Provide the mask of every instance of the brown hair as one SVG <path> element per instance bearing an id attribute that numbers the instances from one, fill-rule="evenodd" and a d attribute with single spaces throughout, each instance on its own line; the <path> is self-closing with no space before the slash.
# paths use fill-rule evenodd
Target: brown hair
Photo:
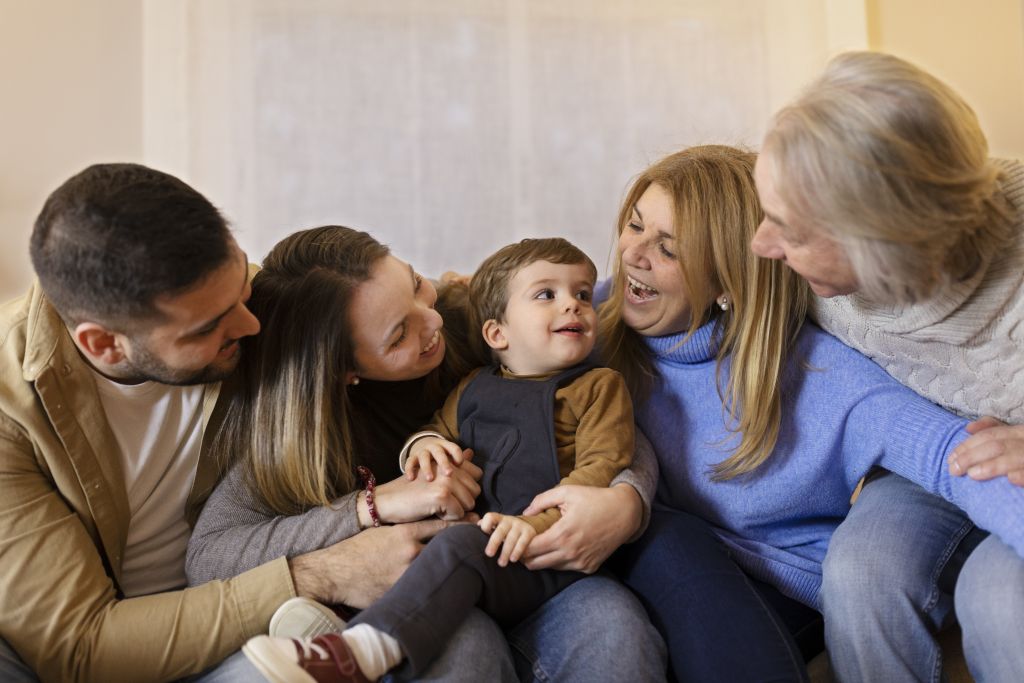
<path id="1" fill-rule="evenodd" d="M 473 276 L 469 286 L 469 298 L 474 328 L 478 333 L 484 322 L 491 319 L 503 321 L 509 298 L 509 285 L 514 276 L 523 268 L 537 261 L 545 261 L 558 264 L 587 265 L 592 280 L 596 280 L 597 272 L 595 265 L 585 253 L 570 242 L 562 238 L 538 238 L 523 240 L 503 247 L 483 261 Z"/>

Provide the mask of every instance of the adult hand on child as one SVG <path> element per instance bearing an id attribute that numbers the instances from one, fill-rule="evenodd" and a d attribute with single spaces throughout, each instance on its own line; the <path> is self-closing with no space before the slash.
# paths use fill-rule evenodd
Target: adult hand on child
<path id="1" fill-rule="evenodd" d="M 289 563 L 297 595 L 311 598 L 326 604 L 343 604 L 360 609 L 367 607 L 391 588 L 421 551 L 427 541 L 442 530 L 458 522 L 447 522 L 437 519 L 368 529 L 329 547 L 292 558 Z"/>
<path id="2" fill-rule="evenodd" d="M 972 435 L 955 448 L 948 457 L 950 475 L 958 476 L 967 475 L 976 480 L 986 480 L 1005 475 L 1010 482 L 1018 486 L 1024 486 L 1024 425 L 1008 425 L 992 417 L 983 417 L 967 425 L 967 431 Z"/>
<path id="3" fill-rule="evenodd" d="M 500 547 L 501 551 L 497 561 L 499 566 L 504 567 L 510 562 L 518 562 L 524 554 L 536 534 L 534 527 L 524 520 L 515 516 L 489 512 L 478 522 L 478 526 L 486 533 L 490 534 L 490 538 L 484 553 L 489 557 L 494 557 Z"/>
<path id="4" fill-rule="evenodd" d="M 575 570 L 590 574 L 595 572 L 608 557 L 637 530 L 642 518 L 642 503 L 639 495 L 629 484 L 619 484 L 609 488 L 572 485 L 562 485 L 539 494 L 524 511 L 524 515 L 536 514 L 553 507 L 559 507 L 561 518 L 532 541 L 523 562 L 530 570 L 545 569 Z"/>
<path id="5" fill-rule="evenodd" d="M 380 520 L 387 523 L 402 523 L 437 516 L 445 520 L 458 520 L 474 507 L 476 498 L 480 492 L 479 480 L 483 473 L 472 461 L 472 451 L 467 449 L 463 454 L 463 463 L 452 471 L 451 476 L 440 477 L 432 481 L 421 478 L 411 481 L 403 476 L 376 488 L 375 503 Z"/>

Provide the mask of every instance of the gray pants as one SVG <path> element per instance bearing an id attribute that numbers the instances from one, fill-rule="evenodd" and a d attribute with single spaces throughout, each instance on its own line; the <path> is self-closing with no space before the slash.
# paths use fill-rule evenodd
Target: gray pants
<path id="1" fill-rule="evenodd" d="M 444 530 L 432 539 L 400 579 L 386 594 L 356 617 L 352 623 L 366 623 L 394 637 L 401 645 L 413 673 L 423 672 L 439 653 L 443 652 L 453 634 L 476 605 L 502 626 L 511 627 L 523 620 L 550 598 L 583 576 L 577 572 L 543 570 L 531 571 L 517 563 L 502 567 L 484 553 L 489 537 L 474 525 L 458 525 Z"/>

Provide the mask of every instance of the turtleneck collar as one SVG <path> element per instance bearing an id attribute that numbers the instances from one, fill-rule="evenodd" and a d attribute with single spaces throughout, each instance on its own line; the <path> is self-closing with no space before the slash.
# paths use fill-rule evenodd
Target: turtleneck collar
<path id="1" fill-rule="evenodd" d="M 686 339 L 686 332 L 656 337 L 644 337 L 645 343 L 657 359 L 679 364 L 698 364 L 714 360 L 719 348 L 719 335 L 715 333 L 716 321 L 712 320 L 696 330 L 690 338 Z"/>

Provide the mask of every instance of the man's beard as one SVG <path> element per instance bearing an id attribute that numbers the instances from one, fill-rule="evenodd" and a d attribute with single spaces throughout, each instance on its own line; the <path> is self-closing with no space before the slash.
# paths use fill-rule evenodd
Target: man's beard
<path id="1" fill-rule="evenodd" d="M 188 386 L 218 382 L 224 380 L 235 371 L 241 356 L 240 346 L 233 356 L 223 361 L 215 361 L 200 369 L 172 369 L 153 354 L 142 340 L 134 339 L 132 345 L 135 357 L 131 360 L 125 359 L 126 379 L 135 382 L 152 381 L 168 385 Z"/>

